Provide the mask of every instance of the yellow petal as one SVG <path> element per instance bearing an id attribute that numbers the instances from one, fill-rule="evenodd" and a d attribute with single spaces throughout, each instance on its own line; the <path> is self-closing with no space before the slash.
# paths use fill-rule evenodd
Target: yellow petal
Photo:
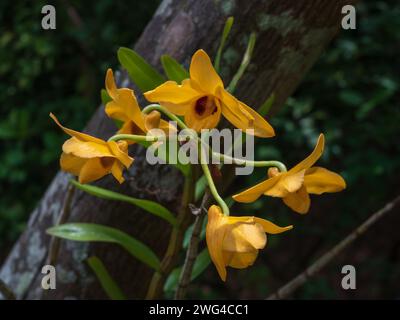
<path id="1" fill-rule="evenodd" d="M 160 128 L 159 127 L 161 118 L 161 114 L 157 111 L 156 112 L 155 110 L 144 116 L 144 119 L 146 132 L 151 130 L 152 129 Z"/>
<path id="2" fill-rule="evenodd" d="M 206 240 L 211 260 L 212 260 L 222 280 L 225 281 L 226 279 L 226 269 L 223 256 L 222 249 L 225 233 L 226 228 L 222 224 L 222 216 L 221 209 L 217 206 L 214 205 L 209 208 L 208 213 L 208 221 L 206 229 Z"/>
<path id="3" fill-rule="evenodd" d="M 237 128 L 241 129 L 243 131 L 250 128 L 254 122 L 254 117 L 245 109 L 240 107 L 240 102 L 233 96 L 222 88 L 217 89 L 217 96 L 221 101 L 222 113 L 227 120 L 231 123 Z"/>
<path id="4" fill-rule="evenodd" d="M 209 57 L 205 51 L 200 49 L 193 55 L 190 66 L 190 79 L 196 83 L 205 92 L 213 95 L 218 87 L 224 87 L 223 83 L 221 79 L 215 70 L 213 66 Z"/>
<path id="5" fill-rule="evenodd" d="M 163 107 L 164 107 L 169 111 L 176 115 L 181 116 L 183 116 L 186 112 L 190 106 L 190 102 L 183 104 L 176 104 L 165 102 L 159 102 L 159 104 Z"/>
<path id="6" fill-rule="evenodd" d="M 93 181 L 97 180 L 108 174 L 110 170 L 110 165 L 104 166 L 100 159 L 101 158 L 94 158 L 86 161 L 86 162 L 82 167 L 79 176 L 79 182 L 83 184 L 92 182 Z M 112 161 L 111 164 L 112 166 Z"/>
<path id="7" fill-rule="evenodd" d="M 293 228 L 293 226 L 292 225 L 284 227 L 280 227 L 269 221 L 261 218 L 255 217 L 254 218 L 255 222 L 261 225 L 264 231 L 265 232 L 269 234 L 278 234 L 289 230 Z"/>
<path id="8" fill-rule="evenodd" d="M 309 156 L 294 167 L 293 168 L 289 170 L 289 172 L 294 173 L 298 172 L 305 169 L 308 169 L 313 166 L 315 162 L 319 159 L 323 152 L 324 148 L 324 135 L 320 134 L 316 145 L 313 151 Z"/>
<path id="9" fill-rule="evenodd" d="M 106 142 L 100 139 L 94 137 L 90 135 L 73 130 L 62 126 L 54 114 L 50 113 L 50 116 L 63 131 L 69 135 L 83 141 L 87 141 L 94 142 L 96 143 L 105 145 L 107 143 Z"/>
<path id="10" fill-rule="evenodd" d="M 223 245 L 223 251 L 240 252 L 249 252 L 255 249 L 261 249 L 265 247 L 266 241 L 266 236 L 264 230 L 260 224 L 248 223 L 242 223 L 238 222 L 226 228 L 226 232 Z M 226 217 L 225 219 L 230 219 L 230 217 Z"/>
<path id="11" fill-rule="evenodd" d="M 111 168 L 111 173 L 117 181 L 121 184 L 125 181 L 122 174 L 123 172 L 123 167 L 121 163 L 115 160 Z"/>
<path id="12" fill-rule="evenodd" d="M 307 192 L 305 187 L 303 185 L 298 191 L 293 193 L 289 193 L 288 195 L 283 198 L 284 203 L 293 210 L 299 213 L 304 214 L 308 212 L 310 207 L 310 198 L 308 193 Z"/>
<path id="13" fill-rule="evenodd" d="M 130 118 L 127 113 L 125 109 L 125 108 L 122 107 L 121 104 L 117 104 L 115 101 L 111 101 L 107 103 L 105 107 L 105 112 L 110 118 L 118 120 L 124 122 L 130 121 Z"/>
<path id="14" fill-rule="evenodd" d="M 193 109 L 192 107 L 186 112 L 184 120 L 187 126 L 197 132 L 200 132 L 202 128 L 203 129 L 211 129 L 215 128 L 218 124 L 220 120 L 221 112 L 221 108 L 217 107 L 216 111 L 208 116 L 204 117 L 199 117 Z"/>
<path id="15" fill-rule="evenodd" d="M 241 269 L 246 268 L 254 264 L 258 254 L 258 250 L 253 250 L 249 252 L 243 252 L 245 253 L 239 252 L 235 253 L 231 252 L 223 252 L 225 263 L 227 265 L 234 268 Z"/>
<path id="16" fill-rule="evenodd" d="M 107 71 L 106 75 L 105 84 L 106 90 L 109 96 L 114 100 L 116 100 L 118 96 L 117 88 L 115 82 L 113 74 L 112 69 L 109 68 Z"/>
<path id="17" fill-rule="evenodd" d="M 113 154 L 126 168 L 130 167 L 134 160 L 134 159 L 130 157 L 127 153 L 128 145 L 126 141 L 118 141 L 118 143 L 114 141 L 109 141 L 108 144 Z"/>
<path id="18" fill-rule="evenodd" d="M 74 137 L 72 137 L 64 142 L 62 148 L 63 152 L 68 154 L 72 154 L 78 157 L 85 158 L 108 157 L 115 157 L 111 151 L 106 144 L 100 144 L 95 142 L 85 141 L 80 140 Z"/>
<path id="19" fill-rule="evenodd" d="M 144 95 L 147 100 L 151 102 L 157 102 L 168 107 L 168 104 L 178 105 L 187 104 L 194 100 L 199 98 L 204 94 L 192 88 L 189 81 L 183 81 L 182 85 L 178 85 L 175 81 L 167 81 L 156 88 L 150 91 L 145 92 Z M 184 114 L 185 109 L 176 114 L 180 115 Z"/>
<path id="20" fill-rule="evenodd" d="M 245 110 L 252 116 L 254 120 L 252 120 L 250 128 L 254 130 L 254 135 L 260 137 L 266 138 L 275 136 L 275 133 L 273 127 L 259 114 L 254 110 L 242 102 L 239 101 L 240 107 Z"/>
<path id="21" fill-rule="evenodd" d="M 321 194 L 325 192 L 338 192 L 346 188 L 346 183 L 342 177 L 338 174 L 321 167 L 313 167 L 305 171 L 304 184 L 308 193 L 317 194 Z"/>
<path id="22" fill-rule="evenodd" d="M 239 202 L 248 203 L 256 201 L 258 198 L 268 190 L 272 188 L 275 184 L 277 184 L 280 178 L 279 174 L 278 176 L 273 177 L 262 182 L 240 193 L 233 196 L 234 200 Z"/>
<path id="23" fill-rule="evenodd" d="M 231 216 L 225 217 L 224 215 L 224 221 L 223 219 L 224 224 L 229 225 L 227 226 L 235 225 L 239 223 L 252 224 L 254 224 L 254 217 L 252 216 Z"/>
<path id="24" fill-rule="evenodd" d="M 61 155 L 60 160 L 60 166 L 62 170 L 70 173 L 76 176 L 78 176 L 83 165 L 86 163 L 87 159 L 82 158 L 75 156 L 71 154 L 67 154 L 63 152 Z"/>
<path id="25" fill-rule="evenodd" d="M 123 121 L 131 120 L 133 122 L 143 131 L 145 130 L 143 116 L 135 96 L 133 90 L 126 88 L 118 89 L 118 99 L 110 102 L 106 105 L 105 111 L 109 117 Z"/>
<path id="26" fill-rule="evenodd" d="M 143 135 L 145 132 L 134 123 L 133 121 L 129 120 L 125 122 L 124 122 L 122 126 L 118 131 L 118 134 L 132 134 Z M 136 142 L 130 141 L 127 143 L 132 144 Z"/>
<path id="27" fill-rule="evenodd" d="M 144 116 L 145 125 L 146 131 L 147 132 L 153 129 L 159 129 L 163 131 L 165 135 L 169 135 L 177 132 L 177 131 L 176 127 L 167 121 L 161 119 L 161 114 L 157 111 L 155 110 Z"/>
<path id="28" fill-rule="evenodd" d="M 277 176 L 280 177 L 279 181 L 264 192 L 264 194 L 269 196 L 276 197 L 283 197 L 290 193 L 297 191 L 303 185 L 305 170 L 302 170 L 293 174 L 290 172 L 282 173 Z"/>
<path id="29" fill-rule="evenodd" d="M 162 119 L 160 120 L 159 129 L 160 129 L 164 131 L 166 135 L 169 135 L 176 134 L 178 130 L 177 129 L 174 125 Z"/>

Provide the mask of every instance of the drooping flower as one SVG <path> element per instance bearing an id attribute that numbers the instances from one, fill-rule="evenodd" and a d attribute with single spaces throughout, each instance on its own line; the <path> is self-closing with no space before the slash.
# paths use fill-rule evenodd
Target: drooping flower
<path id="1" fill-rule="evenodd" d="M 203 50 L 199 50 L 193 55 L 190 67 L 190 79 L 183 80 L 181 86 L 173 81 L 168 81 L 153 90 L 144 93 L 146 99 L 152 102 L 157 102 L 167 108 L 174 114 L 184 116 L 185 123 L 191 128 L 198 132 L 202 129 L 211 129 L 216 127 L 220 120 L 221 114 L 236 127 L 244 131 L 247 129 L 253 129 L 256 136 L 263 137 L 271 137 L 275 135 L 274 131 L 270 124 L 260 115 L 256 111 L 237 99 L 226 90 L 221 79 L 215 70 L 208 55 Z"/>
<path id="2" fill-rule="evenodd" d="M 166 135 L 173 132 L 176 132 L 176 128 L 166 121 L 161 119 L 161 115 L 158 111 L 154 110 L 147 114 L 143 114 L 139 106 L 133 90 L 128 88 L 117 88 L 114 78 L 112 70 L 108 69 L 106 74 L 105 85 L 108 94 L 112 100 L 106 104 L 105 109 L 106 114 L 111 118 L 121 121 L 123 124 L 118 133 L 123 134 L 134 134 L 143 135 L 153 129 L 162 129 Z"/>
<path id="3" fill-rule="evenodd" d="M 308 212 L 310 207 L 310 198 L 309 194 L 321 194 L 327 192 L 339 192 L 346 188 L 346 184 L 344 180 L 340 175 L 321 167 L 313 167 L 314 163 L 319 159 L 322 154 L 324 147 L 324 135 L 320 134 L 316 147 L 309 156 L 287 172 L 280 172 L 275 168 L 269 168 L 268 173 L 269 179 L 262 182 L 240 193 L 233 196 L 234 200 L 241 202 L 252 202 L 256 200 L 263 194 L 267 196 L 277 197 L 281 197 L 286 205 L 296 212 L 304 214 Z"/>
<path id="4" fill-rule="evenodd" d="M 227 273 L 225 268 L 228 266 L 235 268 L 242 269 L 252 265 L 256 259 L 258 254 L 258 250 L 263 249 L 267 242 L 266 233 L 273 234 L 281 233 L 292 229 L 292 226 L 280 227 L 267 220 L 256 217 L 249 216 L 237 217 L 223 215 L 221 208 L 213 204 L 208 211 L 208 221 L 206 229 L 206 240 L 210 256 L 222 280 L 225 281 Z"/>
<path id="5" fill-rule="evenodd" d="M 79 183 L 88 183 L 101 178 L 106 175 L 111 173 L 119 183 L 123 183 L 124 179 L 122 173 L 124 167 L 129 168 L 134 160 L 128 154 L 128 145 L 126 141 L 105 141 L 87 134 L 72 130 L 62 126 L 54 115 L 50 112 L 50 116 L 64 132 L 71 136 L 62 146 L 63 153 L 60 158 L 60 165 L 63 170 L 79 177 Z"/>

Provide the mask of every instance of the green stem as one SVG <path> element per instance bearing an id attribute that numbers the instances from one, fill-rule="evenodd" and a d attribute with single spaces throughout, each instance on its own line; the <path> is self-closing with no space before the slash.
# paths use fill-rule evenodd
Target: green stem
<path id="1" fill-rule="evenodd" d="M 257 167 L 276 167 L 278 168 L 280 172 L 287 172 L 287 170 L 286 166 L 282 163 L 278 161 L 273 160 L 269 161 L 255 161 L 235 158 L 227 155 L 218 153 L 216 152 L 212 152 L 213 156 L 222 160 L 222 161 L 226 161 L 228 160 L 237 165 L 241 165 Z"/>
<path id="2" fill-rule="evenodd" d="M 172 120 L 177 122 L 178 126 L 182 129 L 188 129 L 188 128 L 184 122 L 178 117 L 163 107 L 158 104 L 151 104 L 147 106 L 142 110 L 142 113 L 147 114 L 154 110 L 158 111 L 162 113 Z"/>
<path id="3" fill-rule="evenodd" d="M 246 69 L 250 62 L 256 39 L 256 35 L 255 33 L 251 33 L 248 44 L 247 48 L 240 66 L 237 72 L 232 79 L 227 89 L 231 94 L 235 91 L 236 87 L 237 84 L 244 73 Z"/>
<path id="4" fill-rule="evenodd" d="M 128 140 L 138 142 L 154 142 L 158 140 L 158 137 L 154 136 L 135 135 L 131 134 L 116 134 L 108 139 L 108 141 Z"/>
<path id="5" fill-rule="evenodd" d="M 203 172 L 208 184 L 211 193 L 217 202 L 220 206 L 224 214 L 225 215 L 229 215 L 229 208 L 225 202 L 219 194 L 215 185 L 211 174 L 208 166 L 207 161 L 203 161 L 204 158 L 202 145 L 200 142 L 199 146 L 199 150 L 200 164 L 202 168 Z"/>
<path id="6" fill-rule="evenodd" d="M 223 31 L 219 48 L 218 49 L 214 64 L 214 67 L 217 72 L 218 73 L 219 73 L 220 67 L 220 62 L 222 54 L 223 49 L 225 45 L 226 40 L 231 30 L 234 19 L 233 17 L 229 17 L 226 21 Z"/>

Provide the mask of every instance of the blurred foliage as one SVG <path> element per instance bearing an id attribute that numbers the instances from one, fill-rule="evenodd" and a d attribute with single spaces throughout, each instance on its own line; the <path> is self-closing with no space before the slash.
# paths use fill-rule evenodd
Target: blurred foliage
<path id="1" fill-rule="evenodd" d="M 1 146 L 0 163 L 0 260 L 5 252 L 1 248 L 14 241 L 25 225 L 28 216 L 58 168 L 59 145 L 66 138 L 60 130 L 54 130 L 54 125 L 48 118 L 49 111 L 61 116 L 71 127 L 81 129 L 100 102 L 100 90 L 103 86 L 106 68 L 118 66 L 116 51 L 121 46 L 131 46 L 142 31 L 158 4 L 159 0 L 135 1 L 133 10 L 126 10 L 126 3 L 109 0 L 97 0 L 79 1 L 75 0 L 53 1 L 57 14 L 56 30 L 42 30 L 41 25 L 41 8 L 49 1 L 0 1 L 0 142 Z"/>
<path id="2" fill-rule="evenodd" d="M 398 57 L 400 49 L 400 3 L 393 1 L 362 2 L 357 7 L 357 30 L 342 31 L 308 74 L 295 94 L 288 100 L 286 106 L 270 120 L 277 133 L 276 141 L 257 141 L 265 146 L 256 149 L 256 159 L 271 158 L 281 159 L 291 167 L 300 161 L 312 151 L 320 132 L 325 132 L 326 146 L 324 154 L 317 164 L 342 174 L 347 181 L 347 189 L 341 193 L 311 197 L 311 210 L 305 219 L 284 206 L 281 200 L 263 197 L 261 201 L 250 205 L 235 205 L 237 212 L 273 217 L 281 224 L 295 224 L 295 234 L 290 236 L 294 242 L 310 246 L 310 252 L 303 248 L 288 260 L 298 262 L 285 265 L 286 273 L 283 278 L 288 280 L 314 260 L 320 248 L 328 249 L 375 211 L 400 193 L 400 182 L 396 173 L 400 170 L 400 146 L 398 142 L 400 118 L 400 61 Z M 308 282 L 296 295 L 302 298 L 335 298 L 335 293 L 325 279 L 318 278 Z M 266 172 L 261 169 L 252 175 L 241 179 L 245 186 L 253 185 L 266 177 Z M 381 270 L 394 270 L 400 258 L 390 261 L 383 256 L 386 263 Z M 387 248 L 382 248 L 382 252 L 371 252 L 374 256 L 380 254 L 384 255 L 393 242 L 388 233 L 386 241 Z M 265 252 L 263 258 L 268 266 L 274 264 L 274 258 L 265 257 L 279 253 Z M 274 240 L 285 243 L 285 247 L 295 248 L 284 235 Z M 369 275 L 371 283 L 383 276 L 378 273 Z M 252 274 L 247 272 L 241 282 L 246 283 L 251 280 Z M 362 264 L 363 269 L 371 268 L 372 259 Z M 386 274 L 394 284 L 396 273 Z M 341 273 L 339 269 L 332 271 L 336 276 Z M 310 238 L 301 242 L 298 237 Z M 254 292 L 253 296 L 263 297 Z M 274 250 L 270 242 L 269 249 Z"/>

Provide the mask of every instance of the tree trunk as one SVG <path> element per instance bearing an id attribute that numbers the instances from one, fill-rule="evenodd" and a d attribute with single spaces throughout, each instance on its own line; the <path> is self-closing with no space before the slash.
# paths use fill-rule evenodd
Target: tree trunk
<path id="1" fill-rule="evenodd" d="M 293 92 L 307 71 L 317 59 L 323 49 L 339 30 L 342 6 L 356 1 L 306 0 L 280 0 L 260 1 L 164 0 L 135 46 L 136 50 L 152 64 L 158 67 L 161 54 L 169 54 L 187 66 L 193 53 L 199 48 L 205 49 L 211 56 L 215 54 L 226 17 L 235 16 L 235 23 L 222 60 L 222 75 L 226 84 L 236 71 L 245 48 L 248 35 L 253 31 L 257 31 L 257 41 L 252 62 L 237 88 L 237 97 L 256 109 L 273 92 L 276 98 L 272 113 L 276 112 Z M 84 261 L 88 256 L 95 255 L 101 259 L 129 298 L 144 298 L 153 271 L 115 245 L 98 243 L 92 244 L 62 241 L 57 267 L 57 289 L 49 291 L 46 297 L 56 299 L 82 299 L 107 298 Z M 55 224 L 60 213 L 70 176 L 59 171 L 36 208 L 32 213 L 27 228 L 15 245 L 0 272 L 0 276 L 15 292 L 18 298 L 40 298 L 44 295 L 40 284 L 42 277 L 41 270 L 46 261 L 50 238 L 44 231 Z M 90 222 L 104 224 L 121 229 L 147 244 L 161 257 L 165 251 L 171 230 L 166 223 L 128 204 L 101 200 L 77 190 L 71 204 L 70 222 Z M 149 166 L 145 160 L 145 150 L 135 146 L 131 151 L 136 160 L 129 172 L 129 179 L 121 187 L 110 177 L 103 178 L 97 185 L 138 197 L 158 201 L 175 213 L 180 206 L 183 178 L 177 170 L 167 165 Z M 113 134 L 116 128 L 105 115 L 101 105 L 88 124 L 86 132 L 105 138 Z M 120 85 L 130 85 L 126 73 L 122 73 L 118 80 Z"/>

